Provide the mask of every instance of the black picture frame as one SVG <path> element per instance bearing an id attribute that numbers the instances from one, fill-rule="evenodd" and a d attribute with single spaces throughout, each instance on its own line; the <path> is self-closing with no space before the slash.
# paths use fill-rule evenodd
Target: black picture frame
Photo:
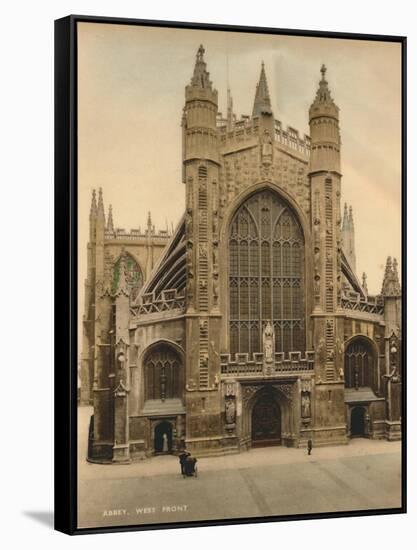
<path id="1" fill-rule="evenodd" d="M 71 535 L 82 534 L 179 528 L 215 525 L 233 525 L 237 524 L 376 515 L 399 514 L 407 512 L 407 393 L 406 284 L 407 259 L 406 254 L 406 184 L 407 172 L 406 51 L 407 39 L 403 36 L 394 36 L 226 25 L 73 15 L 55 21 L 55 529 Z M 77 290 L 77 24 L 82 22 L 101 24 L 111 24 L 235 32 L 372 41 L 396 42 L 401 44 L 402 56 L 401 76 L 402 86 L 402 258 L 401 268 L 402 278 L 402 332 L 403 360 L 402 383 L 402 505 L 398 508 L 375 510 L 354 510 L 347 512 L 314 513 L 310 514 L 199 521 L 188 521 L 174 523 L 85 528 L 77 528 Z"/>

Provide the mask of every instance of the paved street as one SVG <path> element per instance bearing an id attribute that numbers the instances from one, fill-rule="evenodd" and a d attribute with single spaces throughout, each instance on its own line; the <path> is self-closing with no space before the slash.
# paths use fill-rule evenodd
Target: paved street
<path id="1" fill-rule="evenodd" d="M 159 456 L 129 465 L 120 466 L 91 464 L 86 462 L 87 425 L 91 409 L 83 406 L 79 411 L 79 527 L 101 526 L 263 516 L 396 507 L 400 506 L 401 488 L 400 467 L 401 447 L 399 442 L 374 441 L 355 439 L 349 445 L 314 449 L 310 457 L 305 450 L 276 447 L 257 449 L 237 455 L 198 459 L 199 478 L 183 478 L 179 472 L 178 458 L 173 456 Z"/>

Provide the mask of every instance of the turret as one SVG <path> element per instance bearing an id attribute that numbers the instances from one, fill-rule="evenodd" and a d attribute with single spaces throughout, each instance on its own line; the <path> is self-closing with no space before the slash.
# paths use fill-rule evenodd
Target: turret
<path id="1" fill-rule="evenodd" d="M 112 363 L 114 365 L 112 374 L 113 382 L 114 413 L 113 426 L 113 455 L 112 459 L 114 463 L 126 463 L 130 461 L 129 446 L 128 397 L 130 391 L 128 374 L 129 368 L 129 323 L 130 317 L 129 298 L 130 288 L 127 281 L 126 272 L 126 251 L 122 247 L 119 263 L 119 276 L 117 288 L 114 297 L 114 313 L 113 317 L 114 323 L 112 327 L 112 352 L 113 356 Z"/>
<path id="2" fill-rule="evenodd" d="M 218 163 L 217 138 L 217 132 L 216 123 L 218 108 L 218 94 L 212 85 L 204 58 L 205 48 L 200 44 L 196 57 L 193 75 L 190 84 L 186 86 L 185 95 L 185 104 L 182 122 L 184 135 L 183 144 L 184 148 L 183 157 L 185 162 L 195 159 L 208 159 Z"/>
<path id="3" fill-rule="evenodd" d="M 390 257 L 387 258 L 381 293 L 384 301 L 385 334 L 388 339 L 394 332 L 399 338 L 399 334 L 401 325 L 401 288 L 399 280 L 397 260 Z"/>
<path id="4" fill-rule="evenodd" d="M 387 259 L 381 293 L 384 298 L 389 298 L 394 297 L 396 298 L 401 297 L 401 289 L 399 280 L 398 269 L 398 263 L 396 259 L 392 260 L 390 256 Z"/>
<path id="5" fill-rule="evenodd" d="M 186 245 L 187 309 L 185 333 L 187 354 L 186 361 L 186 378 L 192 387 L 186 389 L 186 404 L 188 412 L 186 422 L 187 448 L 197 452 L 199 446 L 203 444 L 196 421 L 210 423 L 210 416 L 218 418 L 220 414 L 220 395 L 216 390 L 216 383 L 220 375 L 220 362 L 219 335 L 220 327 L 219 304 L 220 273 L 218 260 L 219 256 L 219 224 L 218 213 L 219 161 L 217 120 L 218 110 L 218 99 L 217 92 L 212 86 L 204 57 L 205 50 L 201 44 L 198 50 L 191 82 L 185 88 L 185 103 L 182 120 L 183 134 L 183 175 L 186 186 L 186 212 L 185 225 Z"/>
<path id="6" fill-rule="evenodd" d="M 311 220 L 314 244 L 314 312 L 318 315 L 314 330 L 314 345 L 316 349 L 325 346 L 326 352 L 317 360 L 317 378 L 329 382 L 336 381 L 343 366 L 343 357 L 338 353 L 334 353 L 335 343 L 343 339 L 343 325 L 335 315 L 341 304 L 341 287 L 342 283 L 341 264 L 342 238 L 340 212 L 341 181 L 340 162 L 339 109 L 333 101 L 326 78 L 326 66 L 321 66 L 321 77 L 315 99 L 309 109 L 309 117 L 311 144 L 309 175 L 311 184 L 312 210 Z M 350 235 L 350 219 L 346 206 L 343 221 L 343 233 L 345 238 Z"/>
<path id="7" fill-rule="evenodd" d="M 310 169 L 312 173 L 320 171 L 334 172 L 340 175 L 340 144 L 339 121 L 339 109 L 332 99 L 326 78 L 325 77 L 327 68 L 322 64 L 321 71 L 321 78 L 315 99 L 309 110 L 309 114 L 311 145 Z"/>
<path id="8" fill-rule="evenodd" d="M 402 307 L 401 288 L 399 279 L 397 259 L 388 257 L 386 263 L 385 271 L 381 293 L 384 301 L 385 341 L 385 377 L 387 381 L 386 389 L 388 406 L 387 415 L 390 422 L 387 427 L 388 429 L 388 439 L 393 439 L 398 438 L 398 434 L 392 433 L 392 428 L 395 423 L 400 421 L 401 413 L 401 388 L 398 383 L 401 381 L 402 368 L 401 339 L 402 341 L 401 327 Z"/>

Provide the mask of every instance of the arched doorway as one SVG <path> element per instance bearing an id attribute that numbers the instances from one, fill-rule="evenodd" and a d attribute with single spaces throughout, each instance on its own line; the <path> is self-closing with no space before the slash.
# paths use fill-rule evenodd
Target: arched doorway
<path id="1" fill-rule="evenodd" d="M 353 407 L 351 414 L 351 437 L 365 437 L 365 411 L 364 407 Z"/>
<path id="2" fill-rule="evenodd" d="M 276 399 L 272 393 L 268 392 L 263 392 L 258 398 L 253 407 L 251 416 L 252 420 L 252 447 L 256 447 L 277 445 L 281 445 L 281 409 Z"/>
<path id="3" fill-rule="evenodd" d="M 154 443 L 155 453 L 170 453 L 172 450 L 172 426 L 170 422 L 166 421 L 163 421 L 156 425 L 154 435 Z"/>

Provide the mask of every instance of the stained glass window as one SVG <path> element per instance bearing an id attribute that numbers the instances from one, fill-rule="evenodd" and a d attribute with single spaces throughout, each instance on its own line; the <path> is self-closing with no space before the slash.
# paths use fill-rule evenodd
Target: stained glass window
<path id="1" fill-rule="evenodd" d="M 230 353 L 243 352 L 253 353 L 262 351 L 262 331 L 267 321 L 271 321 L 275 329 L 275 343 L 277 352 L 305 351 L 304 260 L 304 241 L 302 231 L 296 216 L 285 201 L 271 191 L 261 191 L 251 196 L 237 211 L 231 223 L 229 249 Z"/>
<path id="2" fill-rule="evenodd" d="M 134 258 L 129 254 L 125 254 L 124 260 L 125 266 L 125 271 L 126 281 L 130 288 L 131 292 L 131 299 L 135 298 L 139 290 L 143 284 L 143 277 L 142 272 L 138 264 Z M 120 269 L 121 257 L 119 257 L 114 266 L 113 274 L 112 287 L 112 292 L 115 293 L 118 287 L 120 276 Z"/>

